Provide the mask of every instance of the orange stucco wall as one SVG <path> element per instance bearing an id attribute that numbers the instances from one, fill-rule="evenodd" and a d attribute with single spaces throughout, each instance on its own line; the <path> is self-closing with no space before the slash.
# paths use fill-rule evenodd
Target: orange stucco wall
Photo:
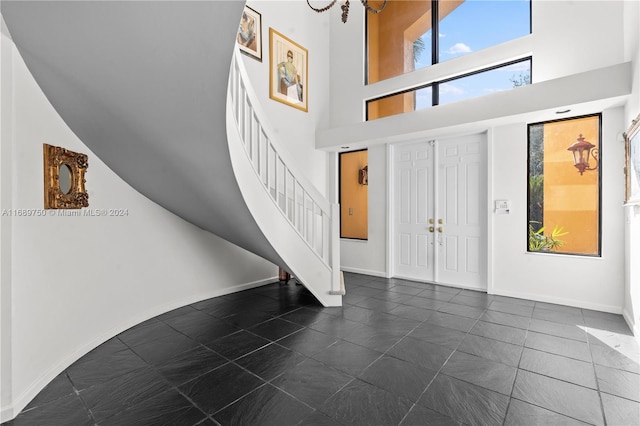
<path id="1" fill-rule="evenodd" d="M 368 36 L 368 82 L 373 83 L 410 72 L 414 70 L 413 49 L 413 42 L 421 36 L 431 28 L 431 0 L 389 0 L 383 12 L 376 14 L 368 14 L 367 20 Z M 409 92 L 370 103 L 368 107 L 368 120 L 375 119 L 415 110 L 415 93 Z M 461 4 L 464 0 L 440 2 L 439 16 L 440 21 Z M 378 6 L 372 2 L 373 7 Z"/>
<path id="2" fill-rule="evenodd" d="M 368 152 L 366 150 L 340 154 L 340 198 L 341 220 L 341 237 L 347 238 L 368 239 L 368 185 L 360 185 L 358 179 L 359 171 L 368 165 Z"/>
<path id="3" fill-rule="evenodd" d="M 598 171 L 586 171 L 581 176 L 574 166 L 572 153 L 566 149 L 579 138 L 580 133 L 588 141 L 600 148 L 599 133 L 599 116 L 593 116 L 572 120 L 544 124 L 544 218 L 545 234 L 549 234 L 556 225 L 563 227 L 568 234 L 559 238 L 566 243 L 556 251 L 567 253 L 598 254 L 599 222 L 599 175 Z M 595 161 L 591 158 L 590 166 L 595 167 Z"/>

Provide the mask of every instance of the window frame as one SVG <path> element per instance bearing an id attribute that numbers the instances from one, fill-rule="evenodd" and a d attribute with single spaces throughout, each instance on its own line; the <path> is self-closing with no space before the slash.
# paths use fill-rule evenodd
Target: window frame
<path id="1" fill-rule="evenodd" d="M 342 191 L 342 154 L 350 154 L 358 152 L 367 152 L 367 166 L 369 162 L 368 157 L 368 148 L 361 148 L 363 149 L 358 149 L 339 152 L 338 155 L 338 199 L 341 209 L 343 204 L 342 201 L 343 194 Z M 340 239 L 348 240 L 361 241 L 368 241 L 368 234 L 367 238 L 347 237 L 343 236 L 342 210 L 340 212 Z M 367 207 L 367 228 L 368 226 L 368 205 Z M 368 195 L 367 197 L 367 205 L 368 203 Z"/>
<path id="2" fill-rule="evenodd" d="M 365 121 L 369 121 L 369 103 L 404 94 L 417 91 L 425 88 L 432 87 L 432 103 L 431 108 L 439 105 L 439 91 L 440 85 L 451 81 L 479 74 L 523 62 L 530 61 L 530 76 L 533 76 L 533 59 L 530 55 L 522 58 L 516 59 L 477 70 L 468 72 L 450 77 L 442 80 L 437 80 L 424 84 L 405 89 L 404 90 L 369 99 L 365 99 Z M 413 111 L 407 111 L 410 112 L 419 111 L 414 109 Z"/>
<path id="3" fill-rule="evenodd" d="M 586 114 L 576 116 L 560 118 L 532 123 L 527 123 L 527 149 L 526 180 L 527 196 L 526 219 L 526 230 L 527 234 L 526 243 L 526 254 L 545 255 L 568 256 L 576 256 L 594 258 L 602 258 L 602 153 L 602 148 L 603 144 L 602 133 L 603 124 L 602 119 L 602 112 Z M 596 172 L 598 173 L 598 184 L 597 188 L 598 192 L 598 218 L 597 222 L 598 228 L 597 239 L 597 253 L 592 254 L 557 251 L 530 250 L 528 239 L 529 240 L 530 204 L 531 188 L 529 183 L 530 173 L 530 130 L 531 126 L 555 123 L 594 117 L 598 117 L 598 167 Z"/>
<path id="4" fill-rule="evenodd" d="M 369 39 L 368 35 L 369 23 L 369 17 L 368 13 L 364 13 L 364 50 L 365 48 L 364 57 L 364 70 L 363 68 L 364 78 L 363 80 L 365 85 L 374 84 L 369 82 Z M 431 28 L 432 34 L 438 35 L 440 23 L 439 14 L 439 0 L 431 0 Z M 433 36 L 431 42 L 432 66 L 439 64 L 439 55 L 440 51 L 439 36 Z M 529 35 L 533 34 L 533 0 L 528 0 L 529 6 Z M 396 78 L 400 76 L 390 77 L 392 78 Z M 437 100 L 435 97 L 433 101 Z M 433 106 L 437 105 L 435 102 Z"/>

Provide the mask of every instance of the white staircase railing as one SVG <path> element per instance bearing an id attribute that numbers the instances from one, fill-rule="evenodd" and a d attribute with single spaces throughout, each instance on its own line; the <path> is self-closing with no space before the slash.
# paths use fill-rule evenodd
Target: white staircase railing
<path id="1" fill-rule="evenodd" d="M 234 119 L 249 160 L 262 186 L 278 209 L 296 233 L 331 272 L 331 280 L 329 294 L 336 295 L 344 294 L 344 286 L 340 272 L 339 247 L 339 205 L 330 203 L 301 172 L 296 169 L 295 163 L 288 153 L 271 135 L 275 134 L 265 119 L 266 115 L 263 111 L 251 86 L 245 83 L 249 81 L 243 64 L 236 49 L 232 63 L 229 84 Z"/>

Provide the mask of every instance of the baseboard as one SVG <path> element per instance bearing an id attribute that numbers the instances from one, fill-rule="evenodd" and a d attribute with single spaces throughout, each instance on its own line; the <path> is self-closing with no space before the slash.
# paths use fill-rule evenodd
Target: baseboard
<path id="1" fill-rule="evenodd" d="M 13 419 L 15 417 L 14 412 L 13 405 L 8 405 L 10 406 L 2 407 L 0 410 L 0 423 L 3 423 Z"/>
<path id="2" fill-rule="evenodd" d="M 622 307 L 577 301 L 573 299 L 568 299 L 553 297 L 532 293 L 523 293 L 493 288 L 494 291 L 491 294 L 495 295 L 518 298 L 547 303 L 563 305 L 580 308 L 616 314 L 622 314 Z"/>
<path id="3" fill-rule="evenodd" d="M 477 287 L 473 286 L 466 286 L 457 284 L 443 283 L 433 282 L 414 277 L 399 275 L 395 274 L 393 278 L 405 280 L 420 283 L 435 284 L 441 286 L 469 290 L 483 292 L 487 292 L 486 288 Z"/>
<path id="4" fill-rule="evenodd" d="M 372 276 L 386 278 L 386 274 L 385 272 L 375 271 L 363 269 L 348 267 L 341 266 L 341 268 L 340 268 L 343 272 L 347 272 L 359 274 Z"/>
<path id="5" fill-rule="evenodd" d="M 0 408 L 0 422 L 5 422 L 11 420 L 16 416 L 37 396 L 40 391 L 62 372 L 83 356 L 108 340 L 128 329 L 149 319 L 178 308 L 204 300 L 258 287 L 278 281 L 278 276 L 264 279 L 212 291 L 208 293 L 195 295 L 151 309 L 131 318 L 127 321 L 96 337 L 89 343 L 79 348 L 47 371 L 36 380 L 9 405 Z"/>
<path id="6" fill-rule="evenodd" d="M 636 323 L 631 315 L 627 310 L 623 308 L 622 315 L 625 321 L 629 327 L 638 343 L 640 344 L 640 324 Z"/>

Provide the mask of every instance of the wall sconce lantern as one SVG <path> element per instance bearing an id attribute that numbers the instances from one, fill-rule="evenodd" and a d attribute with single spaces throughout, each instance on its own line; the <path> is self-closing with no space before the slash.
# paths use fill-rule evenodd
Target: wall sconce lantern
<path id="1" fill-rule="evenodd" d="M 582 134 L 580 134 L 578 140 L 566 149 L 572 152 L 574 160 L 574 165 L 578 170 L 581 176 L 585 170 L 598 170 L 598 149 L 591 143 L 585 140 Z M 591 169 L 589 162 L 590 155 L 595 161 L 595 166 Z"/>
<path id="2" fill-rule="evenodd" d="M 358 181 L 359 184 L 362 185 L 368 185 L 368 165 L 361 169 L 359 170 Z"/>

